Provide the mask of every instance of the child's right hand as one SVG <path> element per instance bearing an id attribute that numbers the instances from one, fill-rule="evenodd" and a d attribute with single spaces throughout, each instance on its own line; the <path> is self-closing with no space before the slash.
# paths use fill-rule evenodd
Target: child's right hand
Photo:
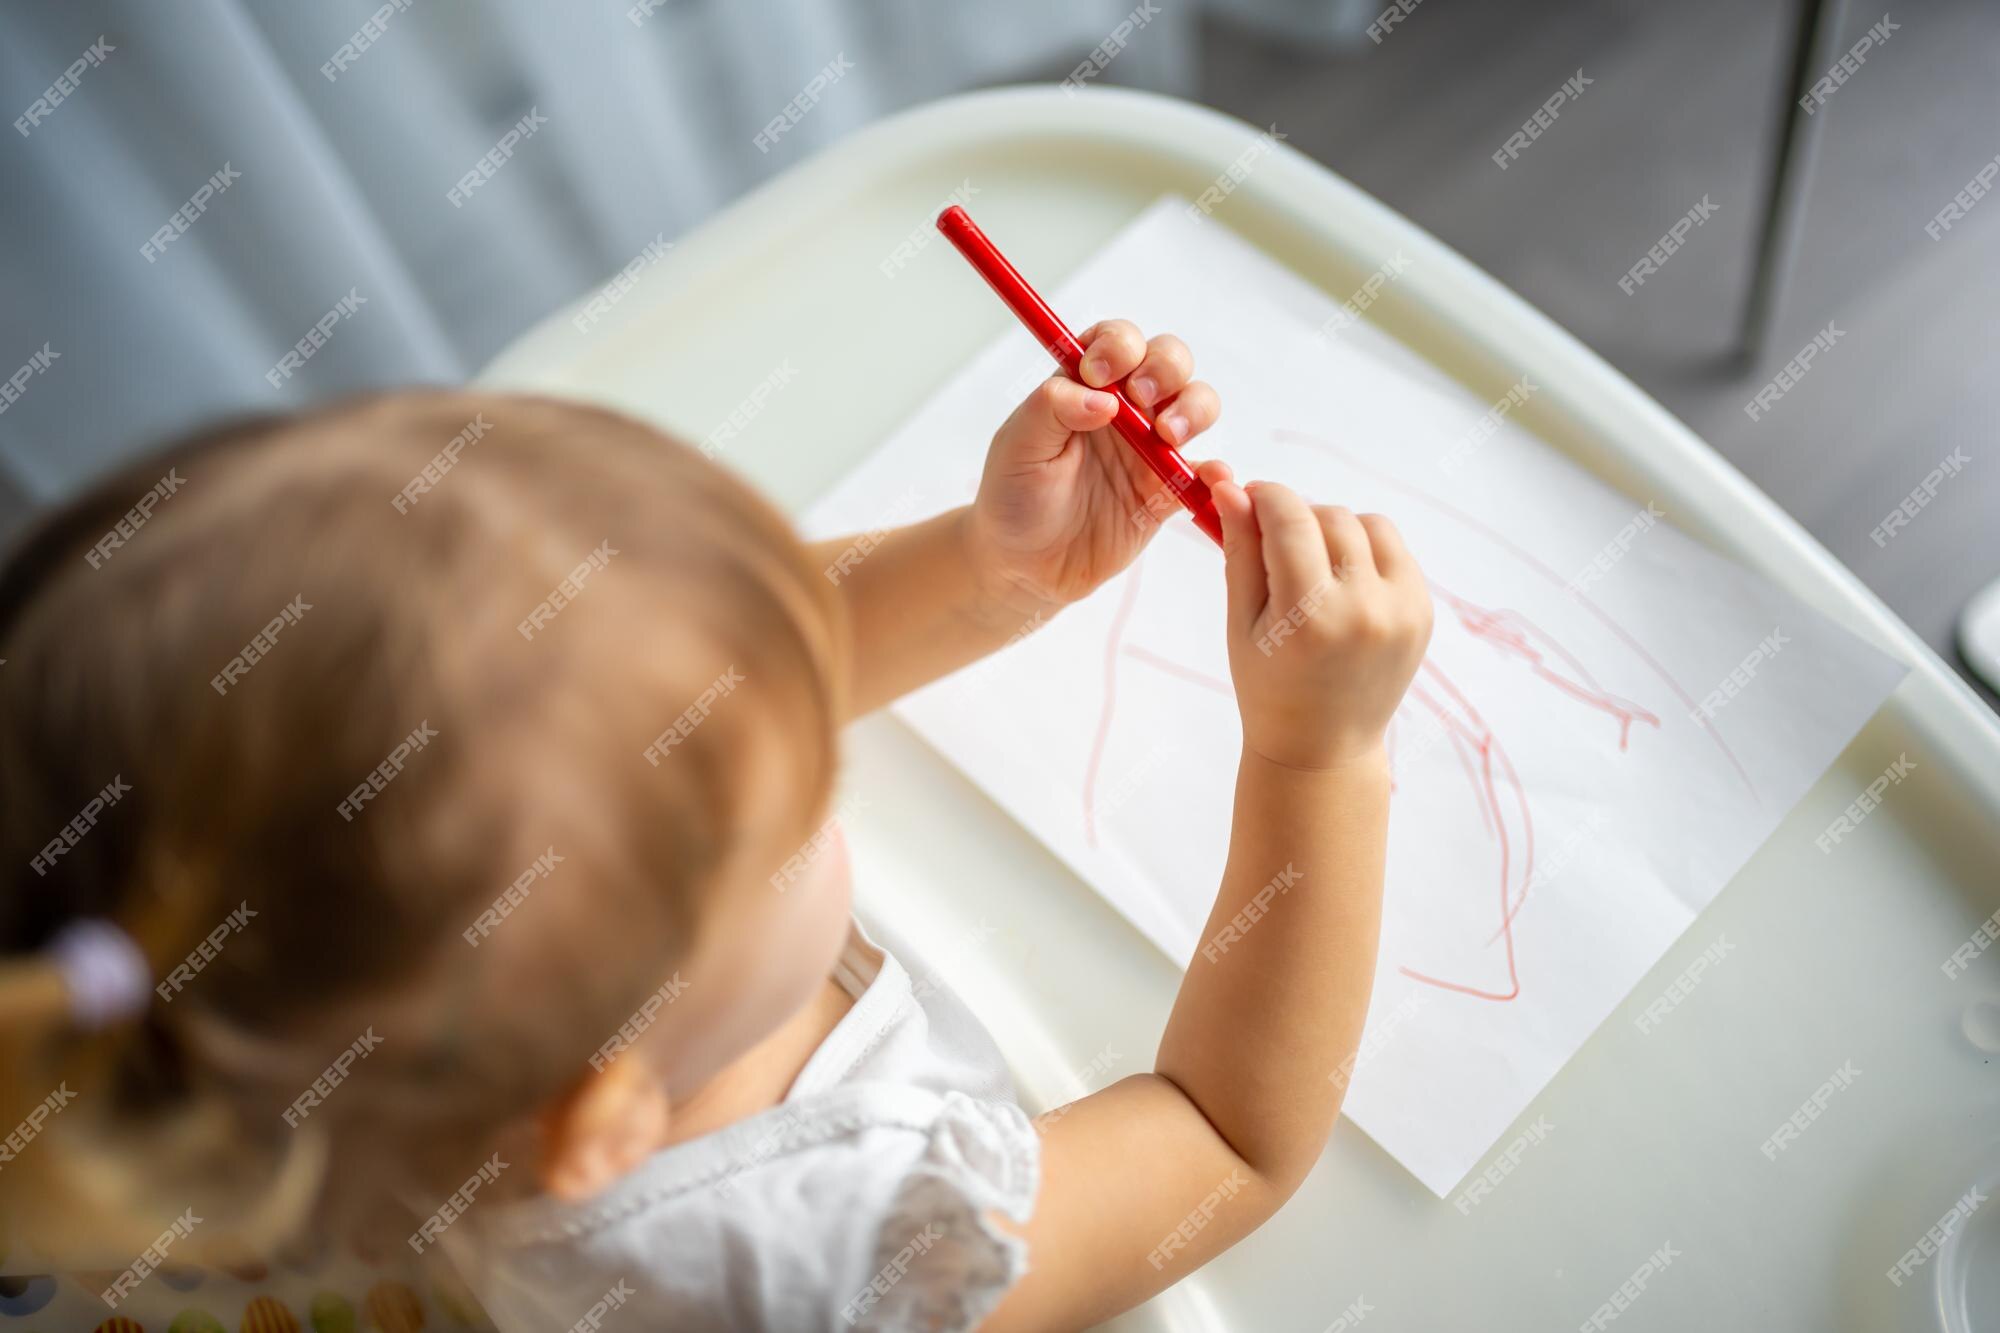
<path id="1" fill-rule="evenodd" d="M 1270 762 L 1297 769 L 1324 770 L 1380 755 L 1386 728 L 1422 659 L 1431 632 L 1432 610 L 1425 578 L 1389 519 L 1336 506 L 1310 506 L 1285 486 L 1255 482 L 1247 490 L 1231 481 L 1211 487 L 1224 529 L 1228 606 L 1228 647 L 1246 747 Z"/>

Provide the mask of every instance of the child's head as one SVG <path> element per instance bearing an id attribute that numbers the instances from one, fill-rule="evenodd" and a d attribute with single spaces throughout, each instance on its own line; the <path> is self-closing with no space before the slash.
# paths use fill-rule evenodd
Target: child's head
<path id="1" fill-rule="evenodd" d="M 632 420 L 575 404 L 486 394 L 411 391 L 207 434 L 106 481 L 42 525 L 0 576 L 0 953 L 0 1132 L 65 1087 L 70 1097 L 0 1175 L 0 1206 L 47 1246 L 128 1256 L 192 1201 L 227 1217 L 253 1205 L 342 1227 L 388 1198 L 442 1199 L 501 1137 L 574 1107 L 581 1089 L 643 1076 L 682 1096 L 793 1014 L 825 975 L 844 935 L 848 892 L 839 858 L 819 858 L 781 893 L 770 878 L 825 818 L 844 681 L 844 632 L 832 590 L 778 514 L 720 468 Z M 104 917 L 136 939 L 160 988 L 144 1014 L 95 1034 L 77 1030 L 42 949 L 68 922 Z M 544 1175 L 587 1188 L 604 1148 L 556 1127 Z M 643 1005 L 653 1020 L 624 1053 L 603 1050 Z M 670 1005 L 645 1005 L 676 973 L 683 987 Z"/>

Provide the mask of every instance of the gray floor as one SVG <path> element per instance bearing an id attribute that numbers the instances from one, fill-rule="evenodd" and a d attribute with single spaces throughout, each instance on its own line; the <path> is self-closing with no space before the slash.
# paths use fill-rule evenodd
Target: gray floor
<path id="1" fill-rule="evenodd" d="M 1795 12 L 1791 3 L 1427 0 L 1376 45 L 1322 53 L 1218 23 L 1203 40 L 1200 99 L 1257 124 L 1276 123 L 1292 142 L 1432 231 L 1564 324 L 1663 402 L 1787 509 L 1955 666 L 1951 634 L 1959 606 L 2000 572 L 2000 462 L 1991 458 L 2000 403 L 2000 203 L 1986 203 L 1934 242 L 1924 226 L 2000 147 L 2000 7 L 1989 0 L 1937 0 L 1891 11 L 1898 28 L 1827 103 L 1799 255 L 1767 355 L 1749 369 L 1726 363 L 1745 294 L 1764 183 L 1775 149 Z M 1764 420 L 1751 422 L 1743 404 L 1830 319 L 1846 334 Z M 1503 173 L 1489 156 L 1578 67 L 1594 83 Z M 1616 280 L 1705 194 L 1717 210 L 1655 276 L 1628 296 Z M 1906 528 L 1879 547 L 1869 533 L 1956 447 L 1972 460 Z M 1848 5 L 1842 50 L 1883 15 L 1878 6 Z"/>

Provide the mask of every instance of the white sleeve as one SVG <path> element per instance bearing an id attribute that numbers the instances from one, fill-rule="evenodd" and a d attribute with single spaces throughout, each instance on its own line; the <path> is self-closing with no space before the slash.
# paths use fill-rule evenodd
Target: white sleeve
<path id="1" fill-rule="evenodd" d="M 895 1191 L 876 1237 L 870 1269 L 855 1282 L 853 1295 L 838 1310 L 832 1325 L 875 1333 L 930 1333 L 971 1328 L 988 1314 L 1026 1269 L 1026 1245 L 992 1224 L 991 1212 L 1023 1223 L 1032 1211 L 1039 1179 L 1039 1140 L 1026 1114 L 1012 1103 L 979 1100 L 955 1092 L 946 1094 L 924 1148 Z"/>

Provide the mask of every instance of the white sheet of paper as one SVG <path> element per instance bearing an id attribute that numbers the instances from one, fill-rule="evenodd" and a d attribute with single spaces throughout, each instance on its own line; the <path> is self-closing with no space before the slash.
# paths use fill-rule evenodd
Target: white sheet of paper
<path id="1" fill-rule="evenodd" d="M 1184 336 L 1224 403 L 1222 422 L 1192 452 L 1227 457 L 1239 477 L 1280 479 L 1314 500 L 1392 515 L 1432 582 L 1437 623 L 1429 653 L 1390 734 L 1394 778 L 1385 919 L 1371 1014 L 1344 1107 L 1349 1117 L 1441 1197 L 1451 1192 L 1770 833 L 1898 683 L 1906 669 L 1593 477 L 1477 398 L 1365 322 L 1325 331 L 1338 303 L 1213 221 L 1198 223 L 1171 197 L 1146 212 L 1048 297 L 1077 327 L 1113 315 Z M 1178 963 L 1207 967 L 1200 937 L 1225 859 L 1239 734 L 1223 643 L 1224 587 L 1219 553 L 1180 515 L 1127 573 L 1003 653 L 908 697 L 896 711 Z M 1013 330 L 972 361 L 807 516 L 815 535 L 868 531 L 971 499 L 991 432 L 1049 364 L 1025 332 Z M 1287 928 L 1281 895 L 1251 929 Z"/>

